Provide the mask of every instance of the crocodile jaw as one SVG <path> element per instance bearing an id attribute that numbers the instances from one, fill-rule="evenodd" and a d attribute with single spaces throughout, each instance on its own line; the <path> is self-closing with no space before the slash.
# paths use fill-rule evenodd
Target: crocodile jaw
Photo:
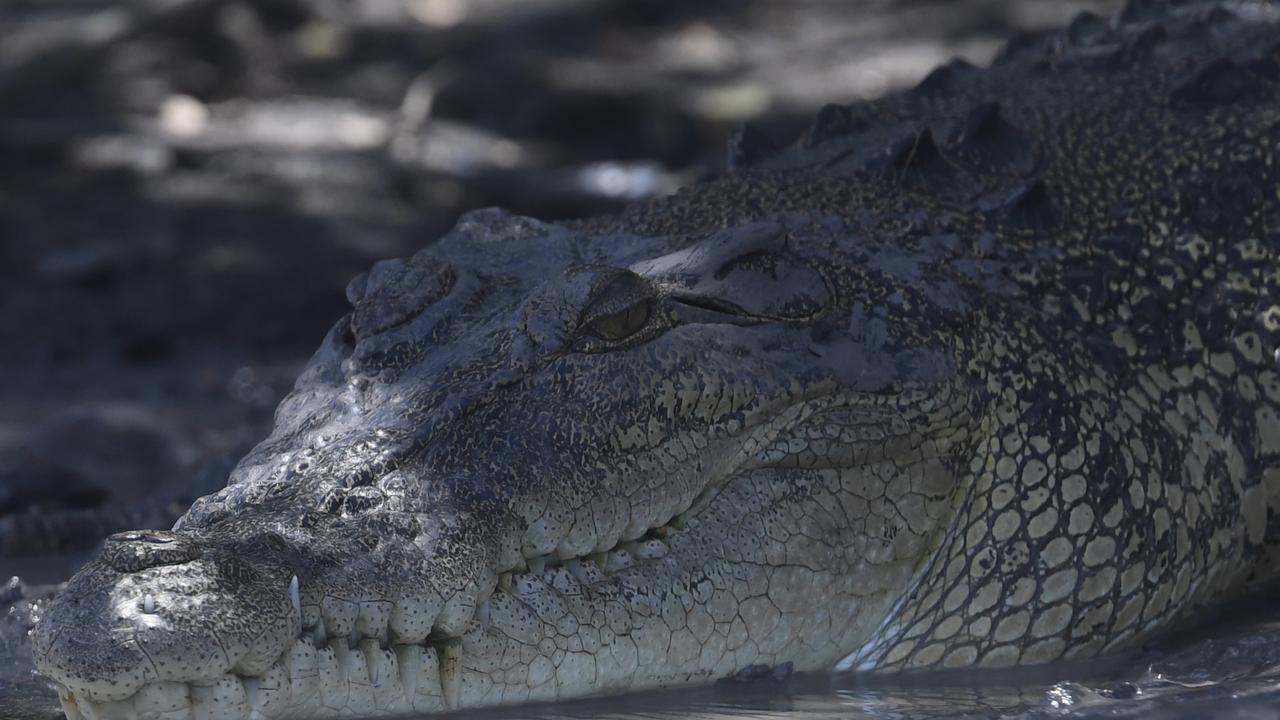
<path id="1" fill-rule="evenodd" d="M 258 580 L 241 575 L 235 596 L 217 594 L 208 541 L 202 559 L 121 573 L 100 559 L 78 574 L 35 635 L 39 670 L 56 681 L 67 718 L 271 718 L 360 717 L 486 706 L 709 681 L 754 665 L 792 663 L 799 671 L 827 668 L 881 620 L 897 590 L 910 582 L 914 561 L 867 556 L 846 570 L 769 564 L 788 554 L 810 553 L 815 543 L 804 534 L 823 518 L 810 516 L 808 530 L 782 512 L 762 525 L 751 519 L 788 506 L 787 491 L 770 470 L 754 470 L 737 476 L 687 514 L 599 557 L 535 562 L 523 571 L 506 573 L 449 610 L 408 591 L 349 605 L 334 597 L 319 597 L 282 562 L 265 572 L 261 557 L 254 565 Z M 236 642 L 225 622 L 275 616 L 257 625 L 257 642 Z M 708 563 L 708 547 L 733 527 L 730 562 Z M 194 620 L 200 614 L 221 619 L 224 625 L 201 635 Z M 924 538 L 897 545 L 912 559 L 928 549 Z M 463 630 L 450 635 L 430 613 L 458 613 L 445 622 Z M 101 653 L 104 637 L 82 629 L 98 627 L 115 640 L 110 653 Z M 865 490 L 869 485 L 849 472 L 849 487 Z M 236 615 L 218 611 L 220 603 L 240 603 Z M 131 607 L 112 622 L 101 613 Z M 257 612 L 246 608 L 247 597 L 256 598 Z M 134 641 L 118 641 L 131 628 Z"/>

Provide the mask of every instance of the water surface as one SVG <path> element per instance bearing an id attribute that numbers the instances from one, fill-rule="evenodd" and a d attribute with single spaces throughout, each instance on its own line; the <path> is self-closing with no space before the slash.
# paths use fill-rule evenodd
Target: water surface
<path id="1" fill-rule="evenodd" d="M 1008 670 L 954 671 L 880 677 L 851 674 L 805 675 L 718 683 L 712 686 L 458 713 L 483 720 L 608 718 L 615 720 L 697 719 L 858 720 L 957 720 L 973 718 L 1094 720 L 1128 718 L 1171 720 L 1280 720 L 1280 605 L 1274 588 L 1215 611 L 1144 650 L 1128 656 Z M 8 611 L 0 621 L 0 717 L 4 720 L 49 720 L 61 717 L 53 691 L 33 672 L 24 628 L 41 612 L 53 586 L 21 588 L 12 582 L 0 592 Z"/>

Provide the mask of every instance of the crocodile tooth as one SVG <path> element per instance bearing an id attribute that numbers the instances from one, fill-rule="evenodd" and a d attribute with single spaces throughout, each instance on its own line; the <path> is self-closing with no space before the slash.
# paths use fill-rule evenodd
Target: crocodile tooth
<path id="1" fill-rule="evenodd" d="M 156 610 L 156 603 L 154 595 L 148 593 L 144 595 L 142 605 L 142 612 L 145 614 L 155 614 Z"/>
<path id="2" fill-rule="evenodd" d="M 676 515 L 669 521 L 668 525 L 673 528 L 679 530 L 684 530 L 687 526 L 687 519 L 686 514 L 682 513 Z"/>
<path id="3" fill-rule="evenodd" d="M 290 580 L 289 591 L 292 607 L 301 614 L 302 610 L 299 586 L 299 581 L 297 575 L 293 575 Z"/>
<path id="4" fill-rule="evenodd" d="M 431 646 L 403 646 L 397 649 L 401 667 L 402 681 L 405 685 L 405 693 L 414 711 L 420 713 L 439 712 L 445 709 L 442 696 L 442 690 L 436 649 Z"/>
<path id="5" fill-rule="evenodd" d="M 400 645 L 395 647 L 400 675 L 401 687 L 406 700 L 412 708 L 417 690 L 418 681 L 422 668 L 422 661 L 423 649 L 417 645 Z"/>
<path id="6" fill-rule="evenodd" d="M 374 693 L 370 677 L 369 666 L 366 654 L 359 648 L 349 648 L 345 654 L 339 655 L 340 664 L 347 681 L 349 689 L 347 704 L 347 709 L 358 714 L 372 714 L 374 707 Z"/>
<path id="7" fill-rule="evenodd" d="M 529 558 L 527 561 L 529 571 L 533 574 L 541 574 L 545 571 L 546 565 L 546 556 L 537 556 L 539 557 Z"/>
<path id="8" fill-rule="evenodd" d="M 500 574 L 498 579 L 497 586 L 499 589 L 510 594 L 513 588 L 513 573 L 509 571 Z"/>
<path id="9" fill-rule="evenodd" d="M 398 657 L 392 650 L 381 647 L 376 640 L 367 639 L 360 642 L 360 649 L 365 655 L 372 689 L 375 709 L 381 713 L 391 710 L 399 711 L 412 708 L 405 700 Z"/>
<path id="10" fill-rule="evenodd" d="M 607 563 L 607 552 L 596 552 L 589 555 L 589 560 L 596 565 L 599 569 L 604 570 Z"/>
<path id="11" fill-rule="evenodd" d="M 437 645 L 440 666 L 439 670 L 442 695 L 446 709 L 453 710 L 458 708 L 460 699 L 462 675 L 462 646 L 460 638 L 452 638 Z"/>
<path id="12" fill-rule="evenodd" d="M 59 685 L 57 687 L 59 701 L 67 720 L 83 720 L 75 696 L 63 686 Z"/>
<path id="13" fill-rule="evenodd" d="M 311 639 L 315 647 L 319 648 L 327 645 L 328 639 L 328 631 L 322 619 L 312 628 L 311 635 Z"/>

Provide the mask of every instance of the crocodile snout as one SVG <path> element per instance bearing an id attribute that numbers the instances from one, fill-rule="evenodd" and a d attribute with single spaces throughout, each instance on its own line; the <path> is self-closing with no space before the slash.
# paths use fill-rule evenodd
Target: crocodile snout
<path id="1" fill-rule="evenodd" d="M 289 565 L 263 562 L 261 556 L 251 563 L 224 546 L 204 544 L 200 538 L 181 532 L 135 531 L 110 536 L 99 555 L 75 576 L 33 631 L 32 641 L 38 668 L 64 688 L 64 696 L 99 703 L 124 701 L 144 690 L 155 690 L 176 682 L 215 684 L 229 674 L 260 675 L 277 660 L 300 631 L 300 615 Z"/>

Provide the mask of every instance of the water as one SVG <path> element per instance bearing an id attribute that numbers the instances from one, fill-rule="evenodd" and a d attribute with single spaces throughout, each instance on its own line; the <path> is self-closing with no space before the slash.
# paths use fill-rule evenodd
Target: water
<path id="1" fill-rule="evenodd" d="M 1169 720 L 1280 720 L 1280 608 L 1274 588 L 1212 613 L 1147 650 L 1125 657 L 1007 670 L 921 673 L 882 678 L 854 675 L 813 675 L 741 682 L 723 682 L 712 686 L 470 712 L 465 716 L 484 720 L 609 718 L 619 720 L 674 718 L 688 719 L 871 720 L 957 720 L 971 718 L 1092 720 L 1134 718 Z M 60 715 L 53 693 L 32 671 L 24 627 L 40 613 L 53 587 L 26 588 L 16 600 L 17 586 L 11 583 L 0 590 L 8 611 L 0 623 L 0 717 L 4 720 L 49 720 Z"/>

